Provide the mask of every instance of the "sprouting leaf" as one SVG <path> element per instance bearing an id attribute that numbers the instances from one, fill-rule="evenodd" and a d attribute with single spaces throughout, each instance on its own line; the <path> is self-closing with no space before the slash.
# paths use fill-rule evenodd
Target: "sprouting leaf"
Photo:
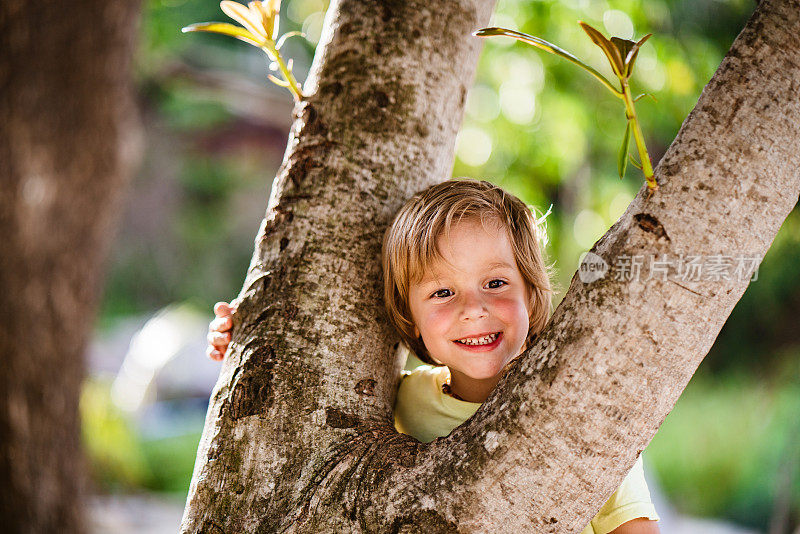
<path id="1" fill-rule="evenodd" d="M 609 81 L 595 70 L 564 50 L 540 38 L 512 30 L 496 27 L 481 29 L 473 34 L 480 37 L 495 36 L 508 36 L 522 41 L 571 61 L 593 75 L 613 93 L 624 101 L 627 122 L 623 141 L 618 156 L 618 170 L 620 178 L 624 176 L 628 160 L 628 151 L 632 130 L 637 149 L 642 159 L 642 165 L 637 164 L 631 156 L 631 161 L 644 173 L 650 194 L 658 188 L 637 117 L 628 81 L 631 75 L 640 46 L 652 35 L 647 34 L 637 42 L 617 37 L 607 38 L 599 31 L 583 21 L 579 21 L 580 25 L 593 42 L 603 51 L 620 83 L 620 89 L 615 88 Z"/>
<path id="2" fill-rule="evenodd" d="M 282 80 L 271 74 L 268 74 L 268 79 L 269 79 L 274 83 L 279 86 L 289 88 L 290 86 L 289 82 Z"/>
<path id="3" fill-rule="evenodd" d="M 280 79 L 270 74 L 268 78 L 280 86 L 289 88 L 297 102 L 303 99 L 302 90 L 292 72 L 292 61 L 286 66 L 279 52 L 280 48 L 288 38 L 301 32 L 290 32 L 280 38 L 276 44 L 275 40 L 278 36 L 280 0 L 252 0 L 246 5 L 230 0 L 222 0 L 219 5 L 223 12 L 243 26 L 241 27 L 226 23 L 215 22 L 194 24 L 183 28 L 183 32 L 201 31 L 218 33 L 234 37 L 257 47 L 266 53 L 270 61 L 269 69 L 273 71 L 281 70 L 285 80 Z"/>
<path id="4" fill-rule="evenodd" d="M 629 153 L 629 158 L 632 165 L 634 165 L 637 169 L 642 170 L 642 166 L 634 159 L 633 155 L 630 155 Z"/>
<path id="5" fill-rule="evenodd" d="M 633 72 L 633 68 L 640 48 L 652 34 L 647 34 L 634 44 L 632 41 L 623 40 L 632 44 L 623 55 L 623 62 L 625 66 L 626 77 L 630 78 Z M 613 40 L 618 38 L 611 38 Z"/>
<path id="6" fill-rule="evenodd" d="M 264 28 L 259 17 L 247 7 L 237 2 L 229 0 L 224 0 L 220 3 L 220 7 L 224 13 L 238 22 L 254 35 L 258 36 L 261 43 L 271 38 L 270 32 L 271 28 Z"/>
<path id="7" fill-rule="evenodd" d="M 300 31 L 291 31 L 293 32 L 288 32 L 280 37 L 276 45 L 276 50 L 280 50 L 283 45 L 288 38 L 296 36 L 300 36 L 305 37 L 304 33 Z"/>
<path id="8" fill-rule="evenodd" d="M 208 32 L 221 34 L 231 36 L 258 47 L 262 46 L 262 43 L 257 40 L 259 39 L 249 31 L 244 28 L 229 23 L 217 22 L 209 22 L 207 23 L 196 23 L 182 28 L 182 33 L 195 32 Z"/>
<path id="9" fill-rule="evenodd" d="M 513 30 L 497 27 L 491 27 L 478 30 L 473 35 L 481 37 L 498 36 L 505 36 L 514 38 L 558 56 L 566 59 L 584 69 L 596 78 L 602 83 L 613 93 L 618 96 L 621 96 L 620 91 L 613 86 L 604 76 L 590 66 L 586 64 L 570 53 L 553 44 L 538 37 Z"/>
<path id="10" fill-rule="evenodd" d="M 622 142 L 618 156 L 618 167 L 619 179 L 623 178 L 626 170 L 628 158 L 627 159 L 631 127 L 631 122 L 629 119 L 626 123 L 626 127 Z"/>
<path id="11" fill-rule="evenodd" d="M 579 21 L 580 25 L 595 44 L 603 51 L 616 75 L 621 78 L 625 76 L 625 68 L 620 50 L 608 39 L 600 32 L 585 22 Z"/>
<path id="12" fill-rule="evenodd" d="M 610 41 L 617 49 L 620 53 L 624 65 L 628 56 L 628 54 L 631 50 L 636 44 L 635 42 L 625 39 L 618 37 L 611 37 Z"/>
<path id="13" fill-rule="evenodd" d="M 248 7 L 251 14 L 251 19 L 258 21 L 261 26 L 265 28 L 269 37 L 274 41 L 278 35 L 279 20 L 280 0 L 257 0 L 248 2 Z"/>

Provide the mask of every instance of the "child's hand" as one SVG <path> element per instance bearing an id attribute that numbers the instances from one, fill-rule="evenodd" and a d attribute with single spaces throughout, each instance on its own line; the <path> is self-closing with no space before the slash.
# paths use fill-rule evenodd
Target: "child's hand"
<path id="1" fill-rule="evenodd" d="M 219 302 L 214 305 L 214 313 L 216 317 L 209 325 L 209 332 L 207 338 L 209 344 L 205 352 L 209 358 L 216 361 L 222 361 L 224 357 L 231 339 L 230 331 L 233 325 L 232 316 L 236 308 L 233 303 Z"/>

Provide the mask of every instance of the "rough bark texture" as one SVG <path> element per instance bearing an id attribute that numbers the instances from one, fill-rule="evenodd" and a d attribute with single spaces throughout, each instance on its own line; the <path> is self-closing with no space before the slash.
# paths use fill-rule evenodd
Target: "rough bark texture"
<path id="1" fill-rule="evenodd" d="M 3 251 L 0 255 L 0 466 L 0 522 L 3 532 L 75 532 L 84 530 L 81 501 L 85 483 L 78 416 L 78 395 L 83 372 L 83 351 L 90 328 L 112 223 L 138 146 L 130 92 L 130 65 L 140 3 L 85 0 L 56 8 L 38 8 L 20 0 L 3 0 L 0 9 L 0 179 L 3 196 L 0 205 L 0 227 L 3 231 Z"/>
<path id="2" fill-rule="evenodd" d="M 408 438 L 395 435 L 389 426 L 400 365 L 391 346 L 397 341 L 382 310 L 379 258 L 382 233 L 396 210 L 412 193 L 451 174 L 453 147 L 481 43 L 469 34 L 488 22 L 493 3 L 482 0 L 436 2 L 423 1 L 383 2 L 343 0 L 330 6 L 325 29 L 306 88 L 309 98 L 295 109 L 295 121 L 283 163 L 275 182 L 266 218 L 256 241 L 256 251 L 240 299 L 232 347 L 212 398 L 183 524 L 184 531 L 276 531 L 293 526 L 319 532 L 322 524 L 334 531 L 349 531 L 357 508 L 320 506 L 320 498 L 345 504 L 341 496 L 351 468 L 365 469 L 357 461 L 377 438 L 354 433 L 353 426 L 369 421 L 382 442 L 412 443 Z M 368 500 L 375 485 L 364 479 L 356 493 Z"/>
<path id="3" fill-rule="evenodd" d="M 295 124 L 241 297 L 231 353 L 213 395 L 182 527 L 182 531 L 345 532 L 579 532 L 621 480 L 669 412 L 745 288 L 748 280 L 690 281 L 661 280 L 617 281 L 611 275 L 586 285 L 576 277 L 544 334 L 517 363 L 478 413 L 449 436 L 425 446 L 391 429 L 391 410 L 401 362 L 393 361 L 393 341 L 381 308 L 378 257 L 380 235 L 396 207 L 417 188 L 448 176 L 452 145 L 477 47 L 466 33 L 487 21 L 485 3 L 384 3 L 341 0 L 329 12 L 327 40 L 320 45 L 307 102 L 297 107 Z M 644 190 L 592 251 L 611 265 L 625 255 L 747 255 L 762 258 L 800 192 L 800 37 L 798 0 L 764 0 L 734 45 L 655 172 L 661 187 L 651 198 Z"/>

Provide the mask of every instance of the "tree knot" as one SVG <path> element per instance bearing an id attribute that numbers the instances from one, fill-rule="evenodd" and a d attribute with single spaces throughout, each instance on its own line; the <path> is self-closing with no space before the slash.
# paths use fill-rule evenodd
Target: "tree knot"
<path id="1" fill-rule="evenodd" d="M 635 215 L 634 214 L 634 219 L 640 228 L 645 231 L 653 234 L 658 238 L 663 238 L 667 241 L 671 241 L 660 221 L 652 215 L 644 213 L 640 213 Z"/>

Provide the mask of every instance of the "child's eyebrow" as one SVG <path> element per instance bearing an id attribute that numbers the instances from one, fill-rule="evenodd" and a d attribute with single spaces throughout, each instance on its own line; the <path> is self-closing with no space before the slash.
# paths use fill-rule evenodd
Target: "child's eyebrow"
<path id="1" fill-rule="evenodd" d="M 490 270 L 503 268 L 507 269 L 511 269 L 515 268 L 511 265 L 505 262 L 492 262 L 488 267 Z"/>
<path id="2" fill-rule="evenodd" d="M 418 285 L 425 286 L 442 285 L 442 276 L 429 276 L 419 280 Z"/>

